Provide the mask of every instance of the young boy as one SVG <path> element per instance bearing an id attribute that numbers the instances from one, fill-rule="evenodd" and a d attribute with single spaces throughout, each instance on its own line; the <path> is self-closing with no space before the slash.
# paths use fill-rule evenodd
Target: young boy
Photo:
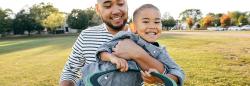
<path id="1" fill-rule="evenodd" d="M 159 45 L 156 41 L 160 36 L 162 29 L 161 19 L 161 15 L 159 9 L 153 5 L 151 4 L 145 4 L 140 7 L 134 12 L 133 17 L 134 28 L 136 29 L 137 34 L 130 32 L 121 31 L 115 35 L 113 39 L 109 42 L 106 43 L 100 47 L 97 51 L 97 59 L 98 63 L 91 64 L 83 68 L 83 76 L 85 76 L 90 75 L 87 73 L 90 73 L 104 71 L 115 69 L 120 69 L 121 72 L 116 72 L 108 74 L 105 75 L 98 80 L 103 86 L 140 86 L 143 81 L 140 73 L 130 72 L 126 70 L 131 69 L 140 69 L 140 67 L 132 60 L 127 60 L 117 57 L 116 56 L 112 54 L 112 52 L 115 46 L 120 40 L 129 39 L 130 39 L 140 46 L 145 50 L 153 57 L 162 62 L 165 68 L 164 74 L 167 75 L 167 74 L 171 74 L 178 77 L 177 83 L 179 86 L 183 85 L 184 75 L 184 74 L 180 67 L 173 61 L 165 50 L 165 48 L 160 46 Z M 144 72 L 142 72 L 142 75 L 144 76 L 148 75 Z"/>

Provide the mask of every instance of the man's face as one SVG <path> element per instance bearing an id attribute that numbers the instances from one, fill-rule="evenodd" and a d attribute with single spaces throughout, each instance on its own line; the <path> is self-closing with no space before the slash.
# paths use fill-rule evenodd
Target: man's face
<path id="1" fill-rule="evenodd" d="M 114 30 L 119 30 L 123 29 L 123 28 L 125 25 L 127 21 L 128 17 L 128 11 L 127 4 L 126 0 L 98 0 L 98 1 L 96 5 L 96 10 L 99 15 L 103 21 L 106 25 Z"/>
<path id="2" fill-rule="evenodd" d="M 134 23 L 135 29 L 137 30 L 137 34 L 145 40 L 149 42 L 155 42 L 160 36 L 162 30 L 161 15 L 159 11 L 152 8 L 146 8 L 140 11 L 139 12 L 136 16 Z"/>

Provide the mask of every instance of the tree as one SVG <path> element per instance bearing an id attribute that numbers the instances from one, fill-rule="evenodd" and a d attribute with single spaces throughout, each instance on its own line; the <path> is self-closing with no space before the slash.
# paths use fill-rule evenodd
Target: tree
<path id="1" fill-rule="evenodd" d="M 215 27 L 220 26 L 221 26 L 220 18 L 224 15 L 221 13 L 217 13 L 219 14 L 215 14 L 213 23 Z"/>
<path id="2" fill-rule="evenodd" d="M 37 23 L 35 21 L 32 17 L 32 16 L 29 11 L 30 10 L 23 10 L 25 9 L 22 10 L 16 14 L 15 19 L 13 21 L 13 26 L 12 24 L 14 34 L 19 34 L 23 35 L 25 31 L 27 31 L 29 36 L 32 34 L 29 34 L 33 31 L 35 31 L 37 27 Z"/>
<path id="3" fill-rule="evenodd" d="M 225 14 L 220 18 L 220 20 L 221 26 L 224 27 L 229 26 L 231 22 L 231 20 L 230 16 L 229 16 Z"/>
<path id="4" fill-rule="evenodd" d="M 250 11 L 247 11 L 246 13 L 245 11 L 245 15 L 247 19 L 249 25 L 250 23 Z"/>
<path id="5" fill-rule="evenodd" d="M 89 20 L 88 15 L 83 11 L 85 10 L 77 9 L 73 9 L 69 15 L 68 14 L 67 23 L 68 24 L 70 28 L 79 29 L 86 29 L 88 26 L 88 18 Z"/>
<path id="6" fill-rule="evenodd" d="M 192 18 L 191 17 L 187 17 L 189 18 L 186 18 L 186 23 L 188 24 L 189 28 L 189 29 L 193 26 L 194 22 Z"/>
<path id="7" fill-rule="evenodd" d="M 241 25 L 240 24 L 239 20 L 238 22 L 239 17 L 243 14 L 242 13 L 238 11 L 234 11 L 232 12 L 228 12 L 228 15 L 231 19 L 230 25 L 237 26 Z"/>
<path id="8" fill-rule="evenodd" d="M 90 26 L 93 26 L 101 24 L 102 22 L 101 18 L 95 13 L 92 17 L 90 24 Z"/>
<path id="9" fill-rule="evenodd" d="M 65 18 L 63 13 L 55 12 L 51 14 L 44 20 L 43 21 L 43 26 L 44 26 L 53 32 L 55 32 L 56 28 L 61 27 L 63 25 L 64 25 Z"/>
<path id="10" fill-rule="evenodd" d="M 202 17 L 202 11 L 201 13 L 200 9 L 186 9 L 186 10 L 180 13 L 179 17 L 180 17 L 182 21 L 186 21 L 187 18 L 189 18 L 193 19 L 194 23 L 195 22 L 199 21 Z"/>
<path id="11" fill-rule="evenodd" d="M 51 4 L 50 3 L 44 4 L 46 3 L 40 3 L 38 4 L 34 4 L 29 10 L 30 15 L 32 20 L 34 21 L 33 26 L 34 24 L 34 29 L 38 31 L 39 33 L 43 30 L 45 26 L 43 25 L 43 21 L 50 15 L 53 13 L 59 12 L 60 11 Z"/>
<path id="12" fill-rule="evenodd" d="M 170 27 L 174 27 L 176 25 L 177 21 L 173 19 L 175 18 L 172 17 L 168 19 L 163 19 L 162 22 L 163 27 L 168 27 L 166 28 Z"/>
<path id="13" fill-rule="evenodd" d="M 93 26 L 101 24 L 102 22 L 99 16 L 96 14 L 95 9 L 96 8 L 91 7 L 89 8 L 88 8 L 85 10 L 84 10 L 86 14 L 87 14 L 89 19 L 88 18 L 89 22 L 88 20 L 88 26 Z"/>
<path id="14" fill-rule="evenodd" d="M 102 23 L 101 19 L 100 18 L 96 13 L 94 8 L 90 7 L 92 8 L 88 8 L 85 10 L 77 9 L 73 9 L 69 15 L 68 16 L 66 21 L 70 28 L 78 29 L 80 30 L 85 29 L 90 26 L 94 26 Z"/>
<path id="15" fill-rule="evenodd" d="M 13 21 L 13 28 L 14 34 L 24 34 L 24 31 L 27 30 L 29 31 L 27 32 L 31 32 L 32 28 L 31 29 L 32 23 L 31 25 L 32 22 L 30 18 L 28 13 L 24 10 L 22 10 L 16 14 L 16 17 Z"/>
<path id="16" fill-rule="evenodd" d="M 215 15 L 216 14 L 211 13 L 207 14 L 204 18 L 202 18 L 200 22 L 201 26 L 201 27 L 206 28 L 209 26 L 213 26 L 213 23 Z"/>
<path id="17" fill-rule="evenodd" d="M 177 21 L 167 12 L 166 11 L 163 15 L 161 22 L 162 20 L 162 26 L 167 28 L 172 27 L 174 27 L 176 25 Z"/>
<path id="18" fill-rule="evenodd" d="M 247 17 L 244 15 L 242 15 L 238 18 L 239 26 L 247 25 L 248 23 Z"/>
<path id="19" fill-rule="evenodd" d="M 9 16 L 12 12 L 12 10 L 8 9 L 4 9 L 0 8 L 0 35 L 1 33 L 3 37 L 5 34 L 5 32 L 8 32 L 12 29 L 10 29 L 12 24 L 12 20 Z"/>

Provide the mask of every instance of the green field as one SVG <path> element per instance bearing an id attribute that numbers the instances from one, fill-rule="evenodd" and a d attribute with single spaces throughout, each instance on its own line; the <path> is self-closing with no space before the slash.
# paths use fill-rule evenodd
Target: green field
<path id="1" fill-rule="evenodd" d="M 164 32 L 159 42 L 163 45 L 165 45 L 170 54 L 173 58 L 184 70 L 186 75 L 185 86 L 250 86 L 250 32 Z M 58 85 L 60 74 L 65 63 L 71 50 L 71 48 L 77 36 L 60 36 L 58 37 L 44 37 L 28 38 L 8 39 L 0 40 L 0 86 L 49 86 Z"/>

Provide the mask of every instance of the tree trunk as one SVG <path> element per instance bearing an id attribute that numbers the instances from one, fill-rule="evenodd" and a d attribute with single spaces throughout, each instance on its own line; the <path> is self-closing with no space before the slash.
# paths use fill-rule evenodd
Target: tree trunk
<path id="1" fill-rule="evenodd" d="M 31 31 L 28 31 L 28 36 L 31 36 L 31 33 L 30 35 Z"/>

